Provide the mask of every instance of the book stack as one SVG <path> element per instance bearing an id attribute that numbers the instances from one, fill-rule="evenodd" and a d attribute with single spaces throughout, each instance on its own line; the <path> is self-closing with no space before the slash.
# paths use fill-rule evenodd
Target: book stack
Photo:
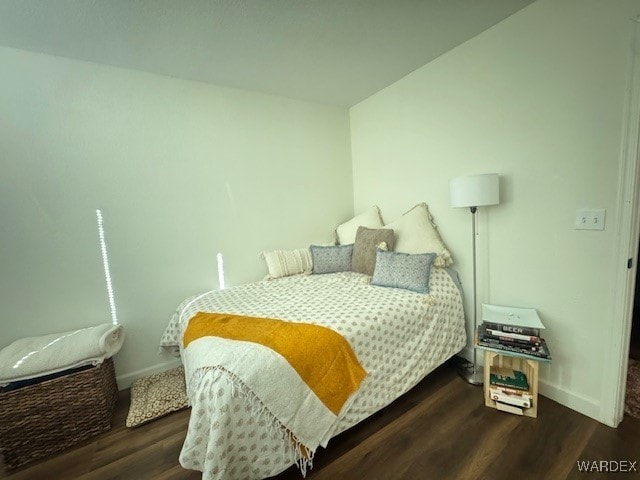
<path id="1" fill-rule="evenodd" d="M 523 415 L 524 409 L 531 408 L 533 396 L 530 390 L 526 375 L 521 371 L 506 367 L 490 366 L 490 374 L 489 395 L 492 400 L 496 402 L 496 408 L 508 412 Z"/>
<path id="2" fill-rule="evenodd" d="M 547 360 L 551 361 L 551 356 L 545 341 L 541 336 L 544 326 L 536 315 L 534 321 L 526 317 L 527 309 L 510 309 L 510 313 L 516 310 L 518 314 L 505 315 L 502 311 L 494 309 L 502 309 L 506 308 L 483 305 L 483 322 L 478 326 L 477 337 L 477 345 L 488 348 Z"/>

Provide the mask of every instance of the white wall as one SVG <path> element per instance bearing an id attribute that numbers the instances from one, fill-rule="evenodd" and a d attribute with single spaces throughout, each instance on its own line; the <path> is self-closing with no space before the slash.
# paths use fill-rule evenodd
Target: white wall
<path id="1" fill-rule="evenodd" d="M 479 302 L 537 308 L 547 328 L 546 336 L 554 358 L 551 366 L 541 366 L 542 393 L 603 422 L 608 412 L 601 412 L 604 346 L 609 344 L 614 282 L 613 257 L 618 175 L 626 81 L 633 24 L 630 18 L 640 13 L 640 1 L 539 0 L 513 16 L 378 93 L 351 109 L 352 149 L 355 212 L 377 202 L 388 222 L 421 200 L 429 203 L 444 239 L 450 247 L 466 288 L 471 289 L 471 230 L 469 210 L 449 208 L 448 181 L 453 176 L 495 172 L 501 173 L 501 205 L 482 209 L 479 214 Z M 576 208 L 607 208 L 607 223 L 605 231 L 575 231 L 572 224 Z"/>
<path id="2" fill-rule="evenodd" d="M 352 188 L 348 110 L 41 55 L 0 47 L 0 231 L 2 236 L 0 254 L 0 348 L 20 337 L 63 331 L 110 321 L 105 284 L 98 244 L 95 209 L 103 209 L 117 307 L 128 338 L 116 359 L 116 371 L 124 383 L 162 361 L 156 354 L 161 333 L 179 302 L 188 295 L 217 287 L 216 253 L 222 252 L 228 286 L 259 279 L 267 272 L 258 253 L 265 249 L 300 247 L 332 239 L 332 229 L 352 214 Z"/>

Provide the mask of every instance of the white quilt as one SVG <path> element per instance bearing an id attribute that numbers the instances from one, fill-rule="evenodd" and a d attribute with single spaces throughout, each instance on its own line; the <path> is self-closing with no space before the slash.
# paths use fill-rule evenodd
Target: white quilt
<path id="1" fill-rule="evenodd" d="M 220 291 L 214 291 L 186 300 L 176 311 L 161 340 L 161 347 L 169 349 L 180 348 L 180 339 L 189 319 L 199 311 L 230 313 L 320 324 L 335 330 L 348 340 L 368 374 L 349 408 L 342 413 L 334 432 L 334 436 L 361 421 L 387 405 L 418 383 L 424 376 L 463 348 L 466 343 L 464 315 L 460 292 L 446 270 L 436 268 L 431 271 L 430 295 L 369 285 L 370 277 L 352 272 L 322 275 L 301 275 L 254 283 Z M 218 369 L 201 372 L 190 396 L 192 411 L 187 434 L 180 457 L 182 467 L 203 471 L 203 479 L 264 478 L 275 475 L 299 460 L 300 454 L 288 443 L 282 441 L 282 433 L 264 413 L 262 405 L 238 391 L 232 379 Z"/>

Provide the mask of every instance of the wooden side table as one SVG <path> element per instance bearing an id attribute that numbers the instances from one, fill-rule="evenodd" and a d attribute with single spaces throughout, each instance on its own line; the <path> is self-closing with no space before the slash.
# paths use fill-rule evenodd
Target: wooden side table
<path id="1" fill-rule="evenodd" d="M 520 370 L 526 375 L 532 397 L 532 407 L 523 409 L 523 415 L 535 418 L 537 417 L 538 395 L 538 382 L 539 362 L 544 361 L 548 362 L 551 360 L 529 356 L 514 354 L 507 351 L 498 351 L 478 346 L 476 348 L 484 349 L 484 388 L 485 406 L 498 409 L 499 407 L 495 401 L 490 398 L 490 367 L 494 366 L 511 368 L 515 370 Z"/>

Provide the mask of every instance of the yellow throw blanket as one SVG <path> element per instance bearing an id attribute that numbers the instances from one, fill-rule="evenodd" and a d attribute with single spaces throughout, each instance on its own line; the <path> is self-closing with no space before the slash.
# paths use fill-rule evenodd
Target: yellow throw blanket
<path id="1" fill-rule="evenodd" d="M 212 336 L 260 344 L 280 354 L 293 367 L 300 377 L 322 402 L 334 415 L 338 415 L 344 404 L 359 387 L 366 374 L 350 345 L 341 335 L 330 329 L 319 325 L 289 322 L 274 319 L 260 318 L 226 314 L 198 312 L 190 321 L 183 337 L 183 345 L 185 349 L 194 341 L 203 337 Z"/>

